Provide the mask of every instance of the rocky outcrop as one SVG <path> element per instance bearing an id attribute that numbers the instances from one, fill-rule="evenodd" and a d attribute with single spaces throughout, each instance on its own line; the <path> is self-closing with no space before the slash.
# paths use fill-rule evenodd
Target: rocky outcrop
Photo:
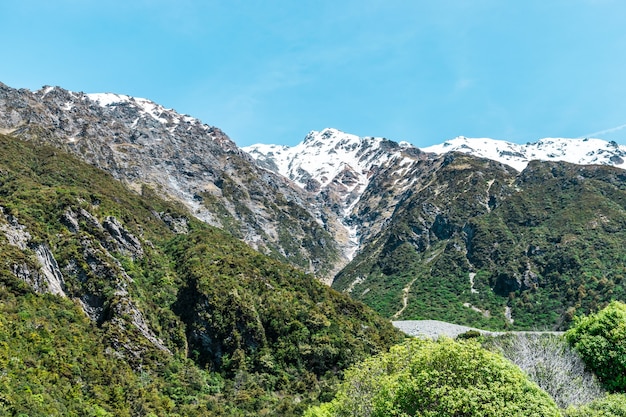
<path id="1" fill-rule="evenodd" d="M 8 244 L 15 246 L 21 250 L 29 253 L 33 253 L 37 262 L 23 262 L 13 264 L 11 268 L 15 276 L 22 280 L 39 293 L 49 293 L 65 297 L 66 296 L 64 279 L 57 262 L 47 244 L 32 242 L 30 233 L 26 230 L 26 226 L 21 224 L 13 215 L 5 213 L 4 207 L 0 207 L 0 216 L 6 223 L 0 221 L 0 232 L 3 232 Z"/>
<path id="2" fill-rule="evenodd" d="M 273 254 L 280 259 L 327 278 L 347 261 L 331 235 L 340 227 L 335 215 L 324 208 L 313 206 L 308 195 L 281 176 L 258 166 L 218 128 L 209 126 L 192 117 L 183 115 L 144 99 L 112 94 L 82 94 L 55 87 L 45 87 L 35 92 L 12 89 L 0 83 L 0 130 L 22 139 L 49 143 L 76 154 L 89 163 L 105 170 L 139 193 L 146 184 L 161 195 L 185 204 L 196 217 L 229 231 L 262 252 Z M 116 242 L 132 253 L 134 243 L 117 234 Z M 311 235 L 324 236 L 323 245 Z"/>
<path id="3" fill-rule="evenodd" d="M 72 259 L 61 269 L 47 243 L 35 242 L 25 226 L 19 223 L 18 219 L 0 207 L 0 229 L 9 244 L 23 251 L 25 261 L 12 264 L 11 270 L 15 276 L 27 284 L 37 293 L 48 293 L 77 300 L 88 317 L 99 325 L 107 325 L 117 336 L 112 339 L 112 345 L 119 349 L 118 353 L 139 360 L 146 351 L 145 343 L 169 353 L 168 349 L 149 327 L 141 311 L 131 297 L 127 288 L 132 279 L 128 275 L 110 251 L 135 259 L 144 255 L 141 241 L 132 234 L 113 216 L 108 216 L 103 223 L 85 209 L 81 209 L 76 212 L 69 207 L 61 220 L 70 232 L 77 235 L 82 232 L 88 232 L 78 236 L 82 251 L 80 258 Z M 143 343 L 129 340 L 128 335 L 138 333 L 143 339 Z M 98 282 L 104 281 L 108 283 L 105 288 L 92 284 L 96 277 Z M 71 290 L 67 288 L 65 276 L 74 282 Z M 83 231 L 79 225 L 81 221 L 85 226 Z M 100 236 L 101 241 L 97 241 L 93 236 Z"/>

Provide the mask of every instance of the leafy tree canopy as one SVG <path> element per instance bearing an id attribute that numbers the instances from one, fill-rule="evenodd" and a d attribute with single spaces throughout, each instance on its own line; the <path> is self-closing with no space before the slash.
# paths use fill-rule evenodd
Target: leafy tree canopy
<path id="1" fill-rule="evenodd" d="M 520 369 L 500 356 L 481 348 L 479 344 L 473 341 L 458 342 L 444 338 L 437 341 L 414 339 L 393 347 L 389 352 L 369 359 L 350 369 L 336 396 L 331 402 L 309 409 L 305 417 L 355 416 L 369 417 L 388 416 L 560 416 L 560 411 L 552 399 L 534 383 L 529 380 Z"/>
<path id="2" fill-rule="evenodd" d="M 596 400 L 586 405 L 579 408 L 572 408 L 567 410 L 566 415 L 568 417 L 626 417 L 626 395 L 622 394 L 612 394 Z"/>
<path id="3" fill-rule="evenodd" d="M 609 391 L 620 392 L 626 392 L 626 304 L 618 301 L 614 301 L 597 313 L 576 319 L 574 326 L 566 334 L 567 341 L 581 354 L 586 364 L 593 370 Z"/>

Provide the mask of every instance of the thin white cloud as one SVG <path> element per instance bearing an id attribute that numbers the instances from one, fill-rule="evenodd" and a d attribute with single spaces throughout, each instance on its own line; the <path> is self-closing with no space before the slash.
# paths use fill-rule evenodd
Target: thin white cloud
<path id="1" fill-rule="evenodd" d="M 581 136 L 581 138 L 592 138 L 601 136 L 606 134 L 615 132 L 626 128 L 626 124 L 622 124 L 622 125 L 611 128 L 605 129 L 597 132 L 586 134 L 588 135 Z"/>

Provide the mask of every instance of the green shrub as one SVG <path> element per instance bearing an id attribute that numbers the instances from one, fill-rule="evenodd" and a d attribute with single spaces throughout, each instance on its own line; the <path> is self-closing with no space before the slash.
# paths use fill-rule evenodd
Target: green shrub
<path id="1" fill-rule="evenodd" d="M 567 340 L 581 355 L 586 364 L 593 370 L 607 389 L 613 392 L 626 392 L 626 304 L 614 300 L 607 307 L 595 314 L 576 319 L 574 325 L 566 334 Z"/>
<path id="2" fill-rule="evenodd" d="M 596 400 L 579 408 L 569 408 L 565 414 L 568 417 L 626 417 L 626 395 L 622 394 L 612 394 Z"/>
<path id="3" fill-rule="evenodd" d="M 480 337 L 481 335 L 481 333 L 479 331 L 475 330 L 469 330 L 465 332 L 458 335 L 457 338 L 460 339 L 475 339 Z"/>
<path id="4" fill-rule="evenodd" d="M 436 341 L 414 339 L 393 347 L 389 352 L 367 360 L 346 372 L 346 376 L 335 398 L 331 402 L 309 409 L 305 417 L 357 416 L 364 417 L 391 416 L 561 416 L 559 409 L 550 397 L 524 375 L 522 371 L 499 355 L 481 348 L 479 344 L 472 341 L 456 342 L 445 337 Z"/>

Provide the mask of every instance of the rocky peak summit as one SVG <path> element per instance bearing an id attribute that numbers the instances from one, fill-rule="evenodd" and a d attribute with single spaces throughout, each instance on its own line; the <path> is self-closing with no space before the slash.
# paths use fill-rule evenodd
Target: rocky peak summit
<path id="1" fill-rule="evenodd" d="M 370 179 L 379 168 L 391 161 L 398 162 L 413 159 L 420 152 L 407 143 L 397 143 L 384 138 L 372 137 L 361 137 L 334 129 L 328 128 L 321 131 L 311 131 L 302 142 L 294 147 L 258 144 L 243 148 L 247 152 L 262 166 L 277 172 L 293 181 L 302 188 L 318 195 L 339 194 L 338 214 L 347 215 L 369 183 Z"/>

